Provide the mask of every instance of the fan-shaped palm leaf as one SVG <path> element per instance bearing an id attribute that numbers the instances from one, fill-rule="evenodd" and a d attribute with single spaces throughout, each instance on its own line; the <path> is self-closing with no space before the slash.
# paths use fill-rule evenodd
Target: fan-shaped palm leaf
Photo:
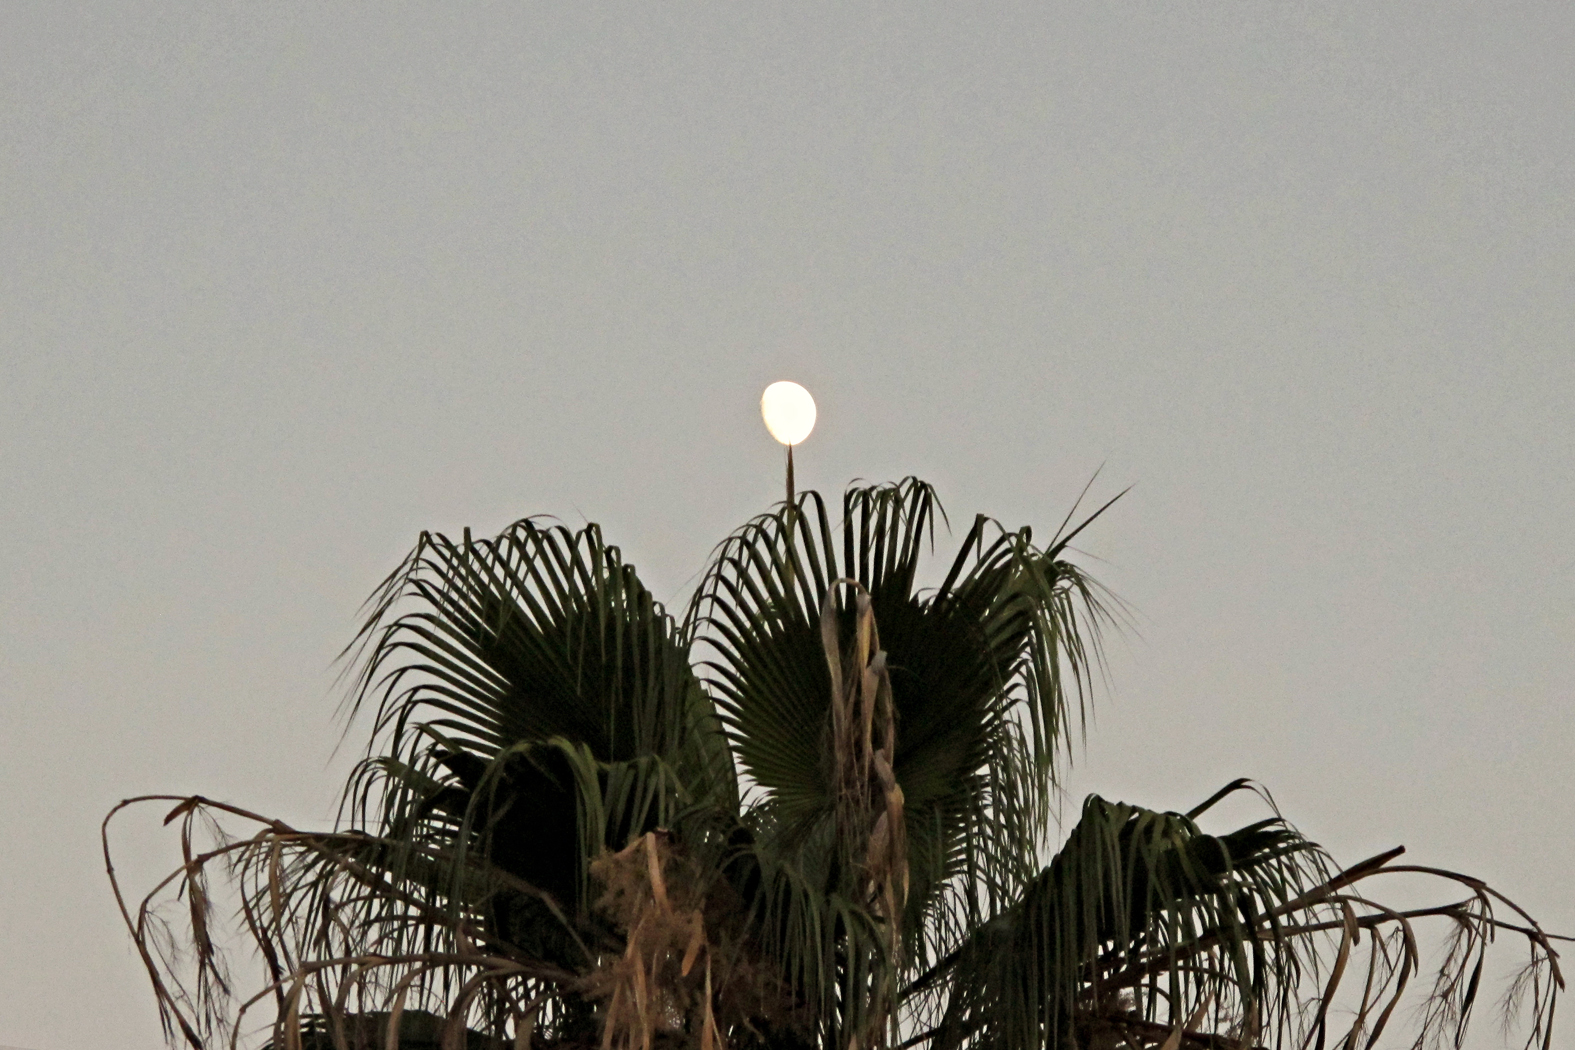
<path id="1" fill-rule="evenodd" d="M 570 757 L 578 747 L 587 760 L 614 763 L 659 758 L 693 789 L 725 801 L 736 796 L 735 777 L 715 713 L 688 664 L 688 641 L 594 524 L 576 532 L 525 520 L 493 540 L 424 534 L 412 554 L 375 594 L 358 642 L 365 653 L 355 703 L 374 702 L 381 753 L 364 767 L 352 800 L 363 820 L 397 834 L 419 835 L 421 824 L 437 824 L 462 855 L 474 835 L 496 863 L 578 905 L 589 859 L 579 838 Z"/>
<path id="2" fill-rule="evenodd" d="M 899 484 L 849 488 L 836 527 L 818 493 L 804 493 L 797 505 L 756 519 L 720 546 L 691 611 L 716 654 L 706 665 L 743 768 L 763 792 L 774 822 L 788 835 L 808 835 L 834 812 L 836 794 L 828 761 L 831 694 L 821 633 L 821 609 L 839 576 L 855 580 L 869 596 L 889 674 L 897 724 L 895 774 L 904 796 L 912 889 L 908 899 L 915 947 L 922 951 L 923 920 L 947 879 L 966 871 L 970 890 L 956 901 L 968 910 L 1010 898 L 1030 875 L 1048 810 L 1054 760 L 1072 709 L 1079 710 L 1097 657 L 1098 628 L 1108 615 L 1095 587 L 1076 567 L 1061 559 L 1064 543 L 1036 549 L 1028 529 L 1008 531 L 981 516 L 969 530 L 937 589 L 920 589 L 921 558 L 942 512 L 931 488 L 914 478 Z"/>

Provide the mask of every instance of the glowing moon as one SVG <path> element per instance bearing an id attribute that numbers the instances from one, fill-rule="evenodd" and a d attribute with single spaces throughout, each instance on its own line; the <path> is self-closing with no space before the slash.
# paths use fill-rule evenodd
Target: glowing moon
<path id="1" fill-rule="evenodd" d="M 800 443 L 809 435 L 816 421 L 816 407 L 813 399 L 805 388 L 794 382 L 779 380 L 766 388 L 761 399 L 761 410 L 766 426 L 774 438 L 781 443 L 790 446 Z"/>

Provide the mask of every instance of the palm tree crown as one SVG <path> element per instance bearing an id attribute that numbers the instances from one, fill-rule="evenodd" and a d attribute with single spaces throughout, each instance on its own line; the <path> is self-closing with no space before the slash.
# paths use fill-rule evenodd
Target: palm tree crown
<path id="1" fill-rule="evenodd" d="M 1408 1021 L 1407 1039 L 1463 1038 L 1490 941 L 1512 932 L 1531 952 L 1511 997 L 1528 1002 L 1527 1043 L 1549 1046 L 1554 997 L 1562 982 L 1550 938 L 1526 914 L 1474 878 L 1394 863 L 1398 850 L 1344 870 L 1275 814 L 1225 834 L 1206 834 L 1196 822 L 1223 796 L 1254 787 L 1236 781 L 1185 815 L 1091 798 L 1047 865 L 1059 763 L 1101 667 L 1099 638 L 1120 607 L 1068 557 L 1068 544 L 1102 509 L 1038 547 L 1031 532 L 977 517 L 952 555 L 925 567 L 945 517 L 930 485 L 915 480 L 847 489 L 837 515 L 812 491 L 748 523 L 719 545 L 682 616 L 669 614 L 594 524 L 577 531 L 527 518 L 491 540 L 428 534 L 374 595 L 351 655 L 358 661 L 352 707 L 372 714 L 371 746 L 347 789 L 342 830 L 311 834 L 205 798 L 175 799 L 186 861 L 128 918 L 172 1036 L 195 1046 L 222 1046 L 252 1030 L 274 1047 L 520 1046 L 793 1050 L 1367 1047 Z M 230 875 L 240 930 L 256 944 L 268 978 L 253 1000 L 240 1001 L 217 945 L 210 869 Z M 1430 876 L 1464 899 L 1404 913 L 1374 902 L 1363 887 L 1392 871 Z M 1441 915 L 1450 935 L 1418 1010 L 1395 1014 L 1421 966 L 1415 919 Z M 190 845 L 207 819 L 253 821 L 252 834 Z M 186 900 L 185 939 L 158 917 L 170 892 Z M 274 1012 L 260 1028 L 245 1019 L 255 1003 Z"/>

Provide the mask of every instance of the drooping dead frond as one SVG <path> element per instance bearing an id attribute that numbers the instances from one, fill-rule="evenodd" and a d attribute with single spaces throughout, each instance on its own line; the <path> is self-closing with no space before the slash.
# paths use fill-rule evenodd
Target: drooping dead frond
<path id="1" fill-rule="evenodd" d="M 670 833 L 648 832 L 621 851 L 604 853 L 593 865 L 593 874 L 603 891 L 596 907 L 621 935 L 624 949 L 605 953 L 585 981 L 588 995 L 602 1004 L 602 1050 L 651 1050 L 656 1046 L 697 1046 L 703 1050 L 728 1050 L 728 1032 L 750 1029 L 756 1021 L 788 1022 L 792 1006 L 786 986 L 769 967 L 763 966 L 744 935 L 742 912 L 730 889 L 677 848 Z"/>
<path id="2" fill-rule="evenodd" d="M 692 878 L 673 879 L 675 865 L 665 835 L 649 832 L 621 851 L 602 855 L 592 866 L 593 877 L 605 887 L 597 908 L 626 933 L 624 951 L 605 955 L 590 978 L 591 995 L 606 1002 L 601 1050 L 652 1050 L 653 1042 L 666 1043 L 688 1031 L 698 1031 L 706 1049 L 726 1050 L 715 1020 L 711 947 L 707 935 L 702 896 Z"/>
<path id="3" fill-rule="evenodd" d="M 876 1049 L 884 1047 L 896 1014 L 896 975 L 901 971 L 902 921 L 909 890 L 908 856 L 903 793 L 895 778 L 896 728 L 886 653 L 882 650 L 869 592 L 855 580 L 838 580 L 823 598 L 820 622 L 821 638 L 830 677 L 830 760 L 835 786 L 835 824 L 840 858 L 852 883 L 851 896 L 865 905 L 884 932 L 884 960 L 870 962 L 871 988 L 860 990 L 867 1003 L 861 1024 L 847 1031 L 848 1045 Z M 843 631 L 837 607 L 837 587 L 844 584 L 854 592 L 850 627 Z"/>
<path id="4" fill-rule="evenodd" d="M 105 861 L 121 912 L 151 978 L 166 1034 L 194 1048 L 236 1048 L 263 1036 L 273 1048 L 351 1047 L 368 1018 L 381 1012 L 389 1050 L 399 1045 L 400 1017 L 409 1005 L 442 1007 L 444 1047 L 463 1044 L 476 1026 L 498 1039 L 525 1031 L 545 999 L 577 988 L 578 974 L 548 964 L 489 932 L 474 916 L 455 916 L 423 899 L 418 885 L 392 882 L 379 855 L 394 845 L 365 835 L 303 832 L 248 811 L 199 797 L 145 796 L 116 805 L 103 824 Z M 123 895 L 110 857 L 109 824 L 123 809 L 145 803 L 174 803 L 164 822 L 180 821 L 184 863 L 152 888 L 132 911 Z M 250 987 L 232 977 L 227 942 L 214 932 L 215 900 L 234 906 L 240 928 L 233 939 L 255 950 L 263 973 Z M 188 904 L 185 934 L 176 934 L 167 906 L 184 899 Z M 224 834 L 219 822 L 226 818 L 252 828 L 249 836 Z M 497 873 L 477 872 L 476 899 L 483 899 Z M 259 1027 L 251 1016 L 258 1006 L 271 1016 Z M 198 842 L 203 829 L 210 831 L 206 848 Z"/>

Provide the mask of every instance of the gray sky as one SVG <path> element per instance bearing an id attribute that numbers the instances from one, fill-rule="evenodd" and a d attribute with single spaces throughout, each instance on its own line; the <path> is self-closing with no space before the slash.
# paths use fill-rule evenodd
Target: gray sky
<path id="1" fill-rule="evenodd" d="M 829 5 L 314 6 L 48 2 L 0 10 L 0 778 L 0 1041 L 48 1050 L 159 1045 L 152 996 L 113 910 L 97 849 L 98 820 L 113 801 L 138 792 L 203 792 L 311 825 L 327 820 L 339 785 L 332 659 L 352 634 L 358 604 L 425 527 L 492 531 L 529 512 L 600 521 L 662 595 L 681 598 L 714 542 L 779 494 L 781 453 L 758 422 L 757 397 L 770 380 L 795 378 L 817 395 L 822 421 L 798 458 L 804 487 L 916 473 L 936 483 L 957 523 L 980 511 L 1051 530 L 1101 463 L 1096 497 L 1136 487 L 1083 543 L 1105 580 L 1139 610 L 1139 630 L 1111 648 L 1113 687 L 1069 786 L 1160 807 L 1188 807 L 1237 774 L 1263 779 L 1296 824 L 1347 862 L 1400 842 L 1419 860 L 1481 873 L 1558 929 L 1575 933 L 1571 653 L 1575 651 L 1575 76 L 1575 6 L 1536 4 Z M 130 867 L 177 854 L 149 820 L 121 839 Z"/>

